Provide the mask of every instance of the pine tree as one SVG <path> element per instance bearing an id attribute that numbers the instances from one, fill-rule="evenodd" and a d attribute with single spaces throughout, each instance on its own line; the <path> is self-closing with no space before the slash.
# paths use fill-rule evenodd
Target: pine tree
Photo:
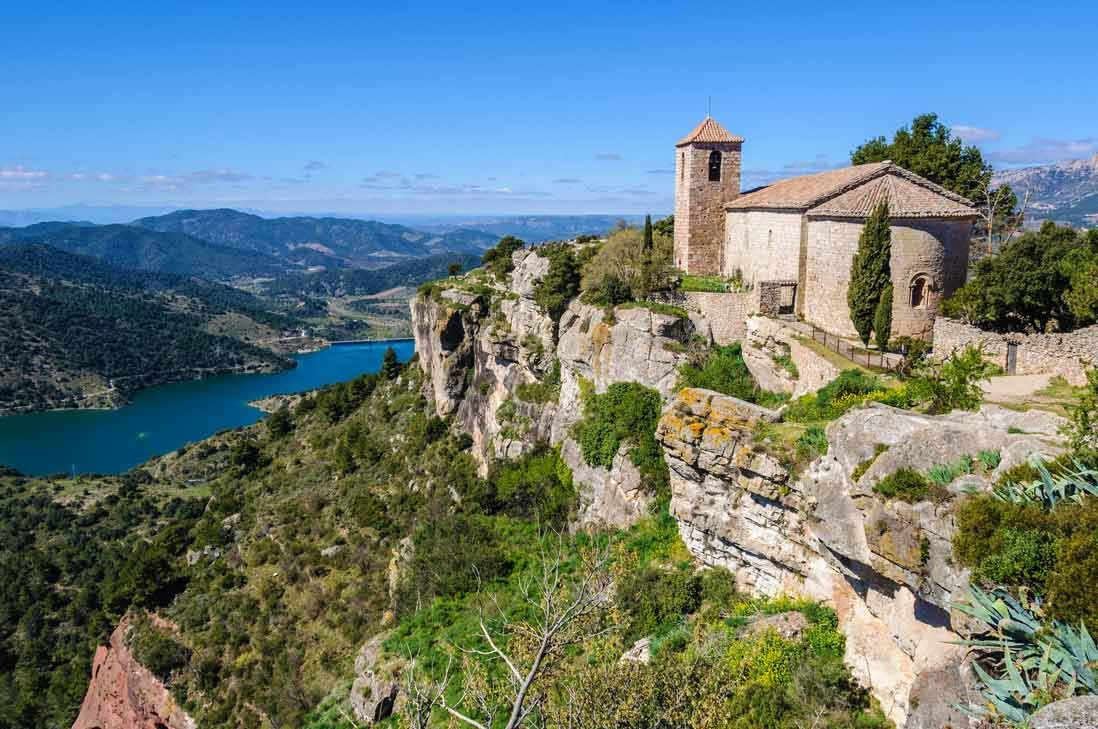
<path id="1" fill-rule="evenodd" d="M 386 379 L 392 380 L 399 376 L 401 370 L 401 366 L 399 362 L 396 354 L 392 347 L 388 347 L 384 354 L 381 369 L 381 375 Z"/>
<path id="2" fill-rule="evenodd" d="M 864 344 L 868 344 L 873 328 L 875 314 L 882 295 L 890 283 L 890 257 L 891 253 L 890 236 L 890 220 L 887 202 L 881 202 L 866 220 L 859 239 L 858 249 L 854 257 L 851 270 L 851 278 L 847 293 L 849 310 L 852 322 Z"/>
<path id="3" fill-rule="evenodd" d="M 891 335 L 893 295 L 893 288 L 891 284 L 885 287 L 877 306 L 873 322 L 873 332 L 879 350 L 883 352 L 886 348 Z"/>

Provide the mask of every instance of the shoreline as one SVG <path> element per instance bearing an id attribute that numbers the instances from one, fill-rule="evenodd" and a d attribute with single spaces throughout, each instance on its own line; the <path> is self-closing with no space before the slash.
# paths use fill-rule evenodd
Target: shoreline
<path id="1" fill-rule="evenodd" d="M 298 352 L 277 353 L 293 362 L 293 366 L 281 369 L 249 371 L 241 370 L 205 374 L 199 373 L 195 376 L 169 379 L 131 390 L 122 392 L 117 387 L 109 392 L 95 393 L 94 397 L 111 397 L 120 394 L 121 400 L 108 406 L 100 405 L 84 407 L 53 407 L 26 409 L 0 409 L 0 418 L 46 413 L 78 411 L 108 411 L 120 409 L 131 403 L 133 395 L 144 390 L 164 385 L 201 380 L 211 376 L 250 374 L 276 374 L 294 369 L 298 366 L 295 356 L 313 354 L 332 347 L 397 342 L 414 341 L 413 336 L 406 337 L 375 339 L 327 341 L 324 345 L 315 349 Z M 273 397 L 284 397 L 293 393 L 287 393 Z M 253 407 L 257 406 L 247 403 Z"/>

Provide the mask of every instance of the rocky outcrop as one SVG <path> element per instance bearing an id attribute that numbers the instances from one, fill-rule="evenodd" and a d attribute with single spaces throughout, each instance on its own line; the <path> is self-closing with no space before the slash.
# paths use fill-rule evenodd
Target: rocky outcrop
<path id="1" fill-rule="evenodd" d="M 1030 729 L 1098 729 L 1098 696 L 1078 696 L 1054 702 L 1037 711 L 1030 719 L 1029 725 Z"/>
<path id="2" fill-rule="evenodd" d="M 581 521 L 627 527 L 646 513 L 650 500 L 641 487 L 640 476 L 628 457 L 620 453 L 610 469 L 587 466 L 569 432 L 582 415 L 581 381 L 600 393 L 616 382 L 636 382 L 658 390 L 666 398 L 673 393 L 688 342 L 698 332 L 691 319 L 657 312 L 644 307 L 619 307 L 610 315 L 604 309 L 573 300 L 557 323 L 543 313 L 533 298 L 536 285 L 548 270 L 549 261 L 534 249 L 517 251 L 513 256 L 514 268 L 506 285 L 486 278 L 466 278 L 440 294 L 418 296 L 412 303 L 413 327 L 420 366 L 425 374 L 430 395 L 440 416 L 454 415 L 459 428 L 473 437 L 472 451 L 483 472 L 494 458 L 516 458 L 540 441 L 560 446 L 581 495 Z M 559 377 L 559 394 L 534 403 L 522 400 L 523 388 L 552 377 Z"/>
<path id="3" fill-rule="evenodd" d="M 870 687 L 889 717 L 902 727 L 963 726 L 966 720 L 951 705 L 967 699 L 963 648 L 952 644 L 963 625 L 950 606 L 967 583 L 968 573 L 952 563 L 953 503 L 885 501 L 871 490 L 874 482 L 902 466 L 921 470 L 984 450 L 998 450 L 1003 462 L 992 474 L 967 477 L 965 488 L 985 487 L 998 473 L 1035 453 L 1056 454 L 1058 417 L 1043 413 L 1019 413 L 989 406 L 978 412 L 929 417 L 874 404 L 854 411 L 827 426 L 829 451 L 795 479 L 752 436 L 759 423 L 775 419 L 775 413 L 707 390 L 682 390 L 665 410 L 657 432 L 671 470 L 671 510 L 687 548 L 703 563 L 732 570 L 741 589 L 760 595 L 793 594 L 824 601 L 835 608 L 848 643 L 846 657 L 854 675 Z M 856 484 L 851 477 L 855 468 L 872 457 L 877 457 Z"/>
<path id="4" fill-rule="evenodd" d="M 91 680 L 79 713 L 72 729 L 196 729 L 196 723 L 177 703 L 165 685 L 135 659 L 127 642 L 131 624 L 129 618 L 124 618 L 110 637 L 108 645 L 98 647 L 93 660 Z"/>
<path id="5" fill-rule="evenodd" d="M 355 679 L 350 690 L 349 703 L 356 718 L 368 726 L 385 720 L 393 714 L 400 696 L 400 683 L 404 662 L 400 657 L 384 656 L 383 643 L 389 637 L 389 633 L 383 633 L 369 640 L 361 649 L 355 660 Z"/>

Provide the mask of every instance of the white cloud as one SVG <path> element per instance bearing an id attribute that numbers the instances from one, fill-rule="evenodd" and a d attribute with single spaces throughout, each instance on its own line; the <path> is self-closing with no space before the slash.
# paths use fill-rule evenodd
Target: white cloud
<path id="1" fill-rule="evenodd" d="M 17 165 L 13 167 L 0 167 L 0 180 L 43 180 L 49 177 L 49 173 L 45 171 L 28 169 L 22 165 Z"/>
<path id="2" fill-rule="evenodd" d="M 989 160 L 1009 164 L 1034 164 L 1054 162 L 1091 157 L 1098 152 L 1098 138 L 1087 138 L 1075 140 L 1061 140 L 1046 138 L 1034 138 L 1027 145 L 1011 150 L 996 151 L 988 154 Z"/>
<path id="3" fill-rule="evenodd" d="M 953 134 L 967 144 L 979 144 L 983 142 L 997 141 L 1001 138 L 1001 134 L 996 130 L 964 125 L 954 125 L 950 128 Z"/>

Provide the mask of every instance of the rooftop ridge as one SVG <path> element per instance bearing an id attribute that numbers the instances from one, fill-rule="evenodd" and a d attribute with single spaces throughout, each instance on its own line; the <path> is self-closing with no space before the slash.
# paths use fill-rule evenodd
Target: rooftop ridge
<path id="1" fill-rule="evenodd" d="M 676 143 L 676 147 L 683 146 L 693 143 L 742 143 L 745 139 L 732 134 L 708 114 L 688 135 Z"/>

